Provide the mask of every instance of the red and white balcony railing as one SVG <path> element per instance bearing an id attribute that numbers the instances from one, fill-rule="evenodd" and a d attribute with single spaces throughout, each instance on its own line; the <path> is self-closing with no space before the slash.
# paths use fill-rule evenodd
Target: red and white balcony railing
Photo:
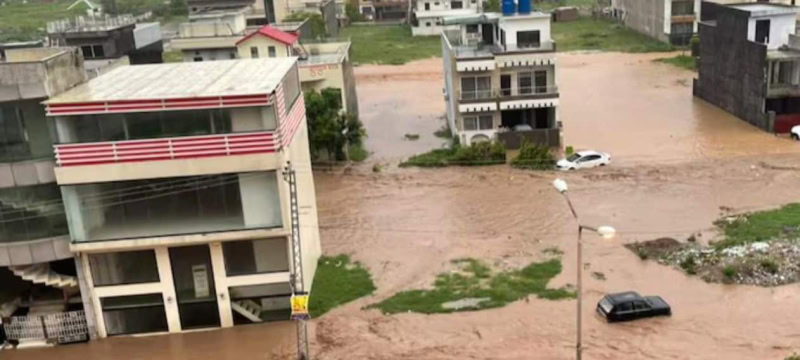
<path id="1" fill-rule="evenodd" d="M 95 143 L 62 144 L 54 146 L 57 166 L 69 166 L 149 161 L 240 155 L 277 152 L 282 146 L 278 135 L 275 131 L 180 137 L 173 138 L 115 141 Z"/>

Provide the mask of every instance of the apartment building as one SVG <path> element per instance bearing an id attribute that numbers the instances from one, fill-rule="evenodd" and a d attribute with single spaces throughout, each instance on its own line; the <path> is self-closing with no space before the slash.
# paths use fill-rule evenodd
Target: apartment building
<path id="1" fill-rule="evenodd" d="M 411 22 L 412 34 L 415 36 L 424 36 L 437 35 L 441 34 L 442 30 L 457 30 L 459 26 L 455 24 L 444 26 L 442 21 L 447 17 L 476 14 L 481 12 L 481 1 L 475 0 L 418 0 L 415 4 Z"/>
<path id="2" fill-rule="evenodd" d="M 753 3 L 726 5 L 703 2 L 703 18 L 700 24 L 700 57 L 698 65 L 698 76 L 694 83 L 694 95 L 766 131 L 777 133 L 788 133 L 794 125 L 800 125 L 800 38 L 795 34 L 798 8 L 788 5 L 765 3 Z"/>
<path id="3" fill-rule="evenodd" d="M 101 69 L 123 58 L 128 57 L 122 62 L 136 65 L 141 64 L 162 63 L 163 44 L 160 26 L 158 22 L 144 22 L 152 15 L 148 13 L 141 16 L 122 15 L 118 16 L 80 17 L 49 22 L 47 26 L 48 37 L 51 46 L 68 46 L 80 48 L 83 56 L 85 68 L 90 75 L 97 75 Z"/>
<path id="4" fill-rule="evenodd" d="M 301 41 L 295 34 L 282 31 L 272 26 L 264 26 L 254 33 L 240 40 L 237 44 L 239 58 L 278 57 L 299 56 L 298 65 L 301 84 L 304 91 L 309 91 L 313 90 L 319 92 L 325 89 L 336 89 L 340 92 L 342 106 L 345 111 L 352 114 L 358 114 L 358 104 L 355 79 L 352 64 L 350 60 L 350 42 L 333 40 Z"/>
<path id="5" fill-rule="evenodd" d="M 320 250 L 314 185 L 311 171 L 304 103 L 300 88 L 296 58 L 275 58 L 131 66 L 121 67 L 46 101 L 47 116 L 52 120 L 55 135 L 56 181 L 62 193 L 71 238 L 70 249 L 78 257 L 83 299 L 87 305 L 87 322 L 95 324 L 99 337 L 128 334 L 183 331 L 190 329 L 221 327 L 290 318 L 290 239 L 291 233 L 290 187 L 283 177 L 289 163 L 296 172 L 304 289 L 310 290 Z"/>
<path id="6" fill-rule="evenodd" d="M 57 95 L 84 81 L 83 59 L 79 51 L 71 48 L 20 48 L 6 50 L 0 62 L 0 285 L 0 317 L 6 318 L 19 311 L 32 316 L 82 309 L 75 263 L 69 248 L 68 227 L 54 173 L 53 146 L 44 109 L 39 102 Z M 9 337 L 15 339 L 21 329 L 8 328 Z"/>
<path id="7" fill-rule="evenodd" d="M 550 34 L 550 15 L 538 12 L 529 12 L 530 4 L 523 0 L 518 14 L 512 4 L 506 6 L 504 14 L 490 13 L 450 18 L 445 18 L 444 25 L 459 25 L 459 30 L 445 30 L 442 34 L 446 110 L 449 126 L 462 144 L 469 144 L 479 141 L 501 141 L 510 149 L 518 148 L 524 140 L 550 147 L 561 147 L 561 124 L 558 117 L 559 95 L 556 79 L 556 45 Z"/>
<path id="8" fill-rule="evenodd" d="M 663 42 L 675 45 L 688 45 L 692 37 L 697 31 L 697 22 L 700 17 L 700 6 L 701 0 L 612 0 L 610 14 L 623 22 L 626 26 Z"/>

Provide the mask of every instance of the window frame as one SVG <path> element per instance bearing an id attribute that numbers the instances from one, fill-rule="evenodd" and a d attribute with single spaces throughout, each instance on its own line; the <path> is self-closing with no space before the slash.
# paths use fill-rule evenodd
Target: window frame
<path id="1" fill-rule="evenodd" d="M 517 48 L 536 48 L 541 47 L 541 31 L 537 30 L 530 30 L 526 31 L 516 31 L 516 44 Z M 535 41 L 528 41 L 530 40 L 534 40 L 535 37 Z"/>

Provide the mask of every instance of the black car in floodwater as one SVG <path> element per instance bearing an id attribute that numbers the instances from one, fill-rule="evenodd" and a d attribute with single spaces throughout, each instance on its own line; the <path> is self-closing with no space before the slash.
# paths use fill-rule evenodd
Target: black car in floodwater
<path id="1" fill-rule="evenodd" d="M 671 313 L 671 307 L 659 296 L 641 296 L 635 292 L 631 291 L 607 295 L 597 304 L 597 312 L 609 322 L 626 321 L 649 317 L 665 315 L 670 317 Z"/>

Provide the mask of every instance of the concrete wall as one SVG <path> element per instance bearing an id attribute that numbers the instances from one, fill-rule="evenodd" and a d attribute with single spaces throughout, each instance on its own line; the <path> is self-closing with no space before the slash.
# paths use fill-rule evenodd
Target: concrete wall
<path id="1" fill-rule="evenodd" d="M 747 33 L 747 39 L 750 41 L 755 41 L 756 25 L 757 21 L 762 20 L 770 20 L 770 32 L 767 46 L 769 50 L 774 50 L 789 43 L 789 34 L 794 34 L 797 21 L 796 14 L 787 14 L 787 15 L 763 17 L 753 17 L 749 19 Z"/>
<path id="2" fill-rule="evenodd" d="M 457 105 L 458 105 L 457 95 L 453 83 L 453 78 L 456 73 L 456 60 L 454 55 L 450 48 L 450 45 L 446 35 L 442 34 L 441 38 L 442 44 L 443 77 L 444 81 L 444 85 L 445 109 L 448 125 L 454 135 L 461 128 L 456 126 Z"/>
<path id="3" fill-rule="evenodd" d="M 766 82 L 765 73 L 767 65 L 766 56 L 767 46 L 747 41 L 750 13 L 734 9 L 724 8 L 714 4 L 704 3 L 704 12 L 707 7 L 712 7 L 711 11 L 717 14 L 717 25 L 700 24 L 699 32 L 700 40 L 700 59 L 698 65 L 698 78 L 694 83 L 694 95 L 703 99 L 762 129 L 772 130 L 764 110 L 764 100 L 766 93 Z"/>
<path id="4" fill-rule="evenodd" d="M 623 23 L 628 27 L 649 36 L 665 42 L 669 41 L 666 30 L 670 27 L 669 17 L 665 18 L 668 10 L 664 1 L 671 2 L 670 0 L 615 0 L 614 7 L 623 11 Z"/>
<path id="5" fill-rule="evenodd" d="M 517 32 L 538 30 L 540 33 L 540 40 L 542 44 L 551 40 L 550 17 L 546 15 L 545 17 L 501 18 L 499 25 L 500 29 L 505 31 L 506 46 L 516 46 L 517 36 Z"/>
<path id="6" fill-rule="evenodd" d="M 8 61 L 0 63 L 0 102 L 24 99 L 36 99 L 49 97 L 59 94 L 86 80 L 86 75 L 83 68 L 83 58 L 77 49 L 59 49 L 55 55 L 52 49 L 16 49 L 7 51 Z"/>
<path id="7" fill-rule="evenodd" d="M 195 59 L 203 59 L 199 61 L 231 60 L 238 57 L 238 53 L 236 48 L 221 48 L 217 49 L 202 49 L 182 50 L 183 58 L 183 62 L 189 62 L 198 61 Z"/>

